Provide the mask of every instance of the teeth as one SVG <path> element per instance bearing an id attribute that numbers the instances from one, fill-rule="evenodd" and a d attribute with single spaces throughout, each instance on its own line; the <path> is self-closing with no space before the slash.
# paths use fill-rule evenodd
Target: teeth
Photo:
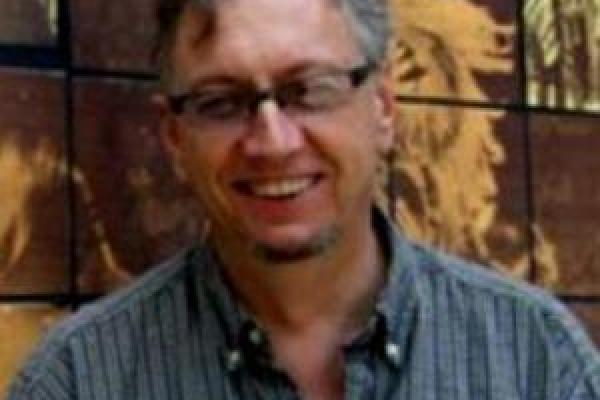
<path id="1" fill-rule="evenodd" d="M 250 186 L 250 189 L 253 194 L 263 197 L 283 197 L 297 194 L 306 189 L 312 184 L 312 178 L 300 178 L 298 179 L 290 179 L 277 181 L 273 181 L 265 183 L 255 183 Z"/>

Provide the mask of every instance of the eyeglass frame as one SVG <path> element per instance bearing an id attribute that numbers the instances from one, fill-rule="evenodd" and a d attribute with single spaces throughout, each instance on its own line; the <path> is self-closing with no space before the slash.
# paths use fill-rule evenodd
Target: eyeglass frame
<path id="1" fill-rule="evenodd" d="M 276 85 L 269 89 L 262 89 L 250 88 L 246 91 L 240 90 L 238 94 L 246 92 L 244 96 L 240 96 L 241 102 L 239 107 L 241 118 L 238 116 L 231 118 L 231 120 L 245 120 L 256 115 L 258 109 L 263 102 L 272 100 L 285 112 L 286 105 L 290 104 L 294 105 L 294 101 L 290 102 L 286 97 L 286 86 L 292 86 L 285 83 L 281 85 Z M 350 81 L 350 89 L 355 90 L 364 84 L 372 73 L 377 69 L 378 64 L 368 61 L 364 63 L 348 69 L 337 69 L 335 73 L 346 75 Z M 188 101 L 199 95 L 195 90 L 177 95 L 167 95 L 168 108 L 176 115 L 181 117 L 185 112 L 185 106 Z M 327 111 L 326 110 L 313 110 L 312 112 L 317 113 L 321 111 Z M 216 122 L 219 118 L 213 118 Z M 301 104 L 296 104 L 302 108 Z"/>

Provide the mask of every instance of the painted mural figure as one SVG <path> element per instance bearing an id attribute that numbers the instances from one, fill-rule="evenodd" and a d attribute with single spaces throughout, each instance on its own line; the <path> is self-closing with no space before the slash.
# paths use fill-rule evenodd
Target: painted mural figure
<path id="1" fill-rule="evenodd" d="M 467 111 L 461 108 L 407 106 L 403 104 L 398 106 L 398 113 L 396 142 L 390 164 L 391 178 L 401 187 L 391 200 L 391 213 L 411 237 L 479 261 L 517 277 L 550 287 L 559 279 L 555 247 L 539 226 L 532 227 L 534 241 L 533 264 L 530 259 L 528 240 L 516 222 L 502 215 L 498 200 L 501 189 L 497 175 L 507 161 L 506 152 L 493 125 L 504 117 L 504 113 L 497 110 Z M 397 35 L 392 51 L 395 91 L 401 95 L 435 97 L 440 95 L 483 102 L 490 99 L 477 81 L 477 73 L 509 74 L 515 70 L 511 56 L 514 27 L 500 25 L 493 20 L 485 9 L 465 0 L 445 2 L 435 1 L 393 0 L 393 6 Z M 505 249 L 504 253 L 498 252 L 492 244 Z M 460 16 L 460 23 L 456 23 L 455 16 Z"/>
<path id="2" fill-rule="evenodd" d="M 54 329 L 14 380 L 7 400 L 62 399 L 284 399 L 332 400 L 351 399 L 501 399 L 600 400 L 600 357 L 577 321 L 548 294 L 407 238 L 391 221 L 400 215 L 410 229 L 429 226 L 412 222 L 401 200 L 384 211 L 376 200 L 382 159 L 396 161 L 394 168 L 426 186 L 441 189 L 436 168 L 404 162 L 399 142 L 411 156 L 430 156 L 425 146 L 449 166 L 459 156 L 452 151 L 476 146 L 472 165 L 485 166 L 483 179 L 474 180 L 478 200 L 459 203 L 475 221 L 460 238 L 484 254 L 487 248 L 481 234 L 494 216 L 491 166 L 502 163 L 503 151 L 489 131 L 456 130 L 457 117 L 398 112 L 394 97 L 399 69 L 388 68 L 392 21 L 386 0 L 230 0 L 161 0 L 158 7 L 160 92 L 153 98 L 160 113 L 160 137 L 178 179 L 189 187 L 206 220 L 204 231 L 193 246 L 181 250 L 124 288 L 85 307 Z M 476 91 L 473 81 L 461 75 L 444 76 L 460 59 L 449 57 L 439 37 L 416 25 L 403 25 L 400 17 L 398 39 L 392 51 L 397 67 L 418 75 L 424 57 L 443 64 L 442 75 L 429 74 L 456 89 Z M 442 124 L 439 137 L 418 136 L 422 118 Z M 460 179 L 443 182 L 463 200 L 460 171 L 452 170 Z M 487 52 L 480 62 L 492 69 L 508 68 Z M 395 3 L 400 14 L 410 14 L 418 2 Z M 446 214 L 429 213 L 426 222 L 441 225 Z M 483 22 L 486 15 L 467 7 Z M 421 3 L 426 14 L 433 3 Z"/>

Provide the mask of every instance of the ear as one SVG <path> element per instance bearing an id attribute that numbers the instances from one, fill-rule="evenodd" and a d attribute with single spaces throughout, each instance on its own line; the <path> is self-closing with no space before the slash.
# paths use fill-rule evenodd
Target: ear
<path id="1" fill-rule="evenodd" d="M 395 98 L 393 90 L 393 80 L 391 72 L 391 67 L 390 63 L 385 63 L 382 68 L 377 77 L 376 88 L 376 116 L 378 120 L 379 127 L 376 138 L 378 146 L 382 154 L 387 154 L 392 148 L 394 140 L 394 130 L 395 112 L 396 108 L 395 103 Z"/>
<path id="2" fill-rule="evenodd" d="M 187 178 L 182 161 L 182 140 L 181 133 L 178 127 L 175 118 L 170 110 L 166 96 L 162 94 L 156 94 L 152 96 L 152 102 L 157 109 L 159 114 L 159 134 L 161 142 L 166 154 L 170 159 L 174 173 L 181 182 L 185 182 Z"/>

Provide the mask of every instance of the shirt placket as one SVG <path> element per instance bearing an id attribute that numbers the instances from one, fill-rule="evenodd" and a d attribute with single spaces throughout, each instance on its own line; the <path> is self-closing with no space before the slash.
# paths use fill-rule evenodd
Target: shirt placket
<path id="1" fill-rule="evenodd" d="M 345 369 L 345 394 L 344 399 L 349 400 L 361 400 L 374 399 L 374 395 L 375 391 L 373 371 L 366 362 L 358 359 L 351 359 L 346 362 Z"/>

